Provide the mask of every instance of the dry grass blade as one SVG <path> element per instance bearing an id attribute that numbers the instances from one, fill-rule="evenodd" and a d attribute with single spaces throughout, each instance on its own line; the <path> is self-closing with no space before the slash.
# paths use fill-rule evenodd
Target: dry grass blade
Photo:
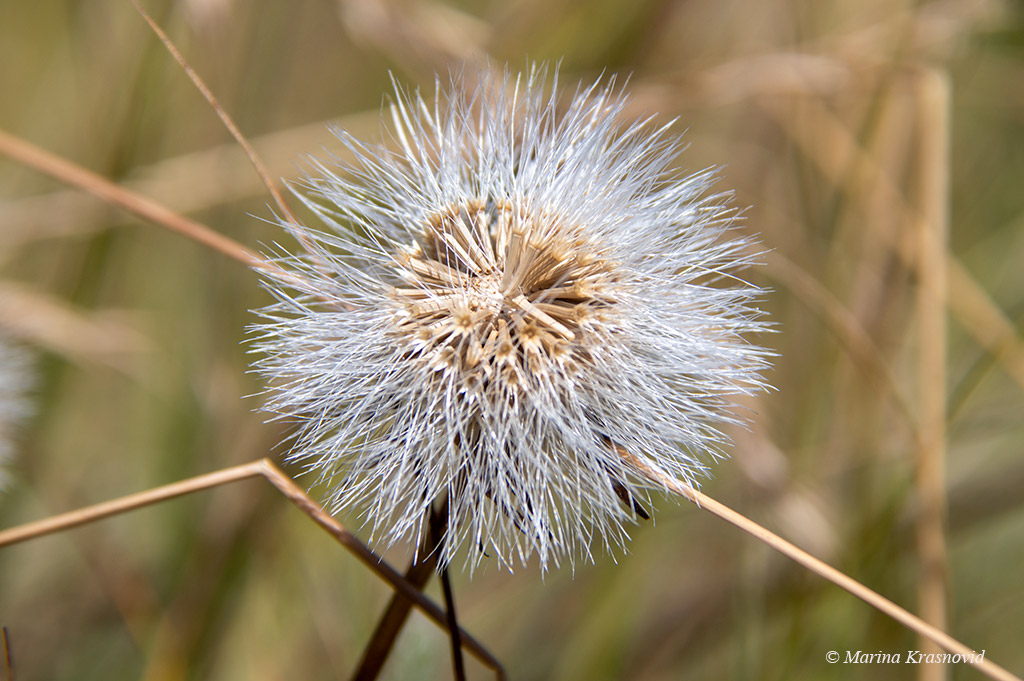
<path id="1" fill-rule="evenodd" d="M 454 597 L 448 570 L 445 566 L 442 570 L 440 575 L 446 607 L 454 675 L 455 681 L 465 681 L 466 676 L 462 652 L 461 635 L 454 604 Z"/>
<path id="2" fill-rule="evenodd" d="M 918 290 L 916 308 L 918 323 L 918 394 L 921 436 L 916 457 L 916 485 L 920 503 L 916 531 L 921 573 L 918 589 L 919 608 L 923 619 L 939 628 L 947 627 L 948 562 L 945 537 L 946 489 L 946 325 L 945 318 L 948 203 L 950 86 L 945 75 L 934 70 L 924 70 L 917 79 L 916 98 L 919 139 L 917 163 L 916 231 L 918 254 Z M 939 681 L 947 675 L 943 665 L 921 665 L 918 677 L 925 681 Z M 921 647 L 925 654 L 938 652 L 937 646 L 924 639 Z"/>
<path id="3" fill-rule="evenodd" d="M 249 266 L 264 269 L 275 267 L 259 255 L 234 241 L 176 213 L 161 205 L 121 187 L 102 177 L 53 154 L 0 130 L 0 152 L 9 156 L 23 164 L 66 183 L 80 188 L 105 201 L 185 236 Z"/>
<path id="4" fill-rule="evenodd" d="M 271 177 L 262 161 L 246 138 L 241 132 L 226 111 L 219 103 L 205 83 L 188 63 L 167 35 L 145 10 L 141 6 L 137 0 L 132 0 L 133 5 L 174 58 L 216 113 L 232 136 L 242 148 L 259 177 L 277 205 L 291 223 L 297 225 L 298 221 L 291 211 L 283 195 Z"/>
<path id="5" fill-rule="evenodd" d="M 351 552 L 365 565 L 418 608 L 441 628 L 447 631 L 449 625 L 445 612 L 406 580 L 343 526 L 331 517 L 288 477 L 267 458 L 141 492 L 5 530 L 0 532 L 0 547 L 27 541 L 164 501 L 230 483 L 258 477 L 265 478 L 294 505 Z M 487 667 L 495 672 L 498 679 L 505 679 L 505 674 L 500 662 L 466 631 L 460 629 L 460 638 L 465 649 Z"/>
<path id="6" fill-rule="evenodd" d="M 110 204 L 119 207 L 155 224 L 173 231 L 255 269 L 275 272 L 277 277 L 293 281 L 297 287 L 306 288 L 305 283 L 282 271 L 277 265 L 235 241 L 177 213 L 158 203 L 118 185 L 92 172 L 0 130 L 0 153 L 5 154 L 26 165 L 63 182 L 80 188 Z"/>
<path id="7" fill-rule="evenodd" d="M 632 466 L 644 476 L 668 490 L 685 498 L 701 508 L 729 523 L 809 570 L 847 591 L 916 633 L 955 655 L 965 656 L 964 661 L 974 666 L 991 678 L 1000 681 L 1022 681 L 1019 677 L 1000 666 L 984 658 L 979 660 L 976 652 L 938 628 L 924 621 L 910 612 L 833 567 L 818 559 L 731 508 L 694 488 L 684 484 L 662 471 L 656 469 L 640 458 L 618 447 L 619 454 Z"/>
<path id="8" fill-rule="evenodd" d="M 230 483 L 263 475 L 263 460 L 221 470 L 94 505 L 0 531 L 0 547 L 12 545 L 100 520 L 109 517 L 188 494 Z"/>

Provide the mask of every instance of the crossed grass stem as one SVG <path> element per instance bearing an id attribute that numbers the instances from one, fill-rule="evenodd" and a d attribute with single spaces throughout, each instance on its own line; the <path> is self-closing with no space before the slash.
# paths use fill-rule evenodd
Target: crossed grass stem
<path id="1" fill-rule="evenodd" d="M 503 681 L 506 677 L 502 664 L 472 635 L 458 627 L 450 600 L 448 609 L 444 610 L 422 593 L 421 586 L 411 583 L 363 543 L 358 537 L 329 515 L 269 459 L 265 458 L 250 463 L 223 469 L 175 483 L 151 489 L 0 531 L 0 548 L 60 532 L 189 494 L 252 478 L 263 477 L 290 502 L 309 517 L 374 573 L 389 585 L 409 608 L 415 606 L 437 625 L 446 631 L 459 650 L 465 649 L 486 667 L 494 671 L 497 679 Z M 454 665 L 461 665 L 461 655 L 453 652 Z"/>
<path id="2" fill-rule="evenodd" d="M 364 650 L 363 655 L 352 677 L 352 681 L 374 681 L 379 675 L 414 604 L 397 591 L 392 597 L 383 615 Z M 432 506 L 426 532 L 404 576 L 406 581 L 422 591 L 432 575 L 436 573 L 443 543 L 447 535 L 448 499 L 443 499 L 439 505 Z M 458 681 L 465 681 L 465 670 L 461 650 L 461 635 L 457 620 L 448 567 L 444 565 L 439 573 L 446 605 L 446 615 L 451 646 L 454 678 Z"/>

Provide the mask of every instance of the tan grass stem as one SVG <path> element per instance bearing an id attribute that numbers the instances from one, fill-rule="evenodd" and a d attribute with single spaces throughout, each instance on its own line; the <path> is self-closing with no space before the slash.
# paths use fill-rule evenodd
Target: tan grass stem
<path id="1" fill-rule="evenodd" d="M 640 458 L 618 448 L 619 453 L 627 462 L 652 481 L 738 528 L 802 566 L 845 590 L 916 633 L 951 653 L 966 656 L 965 660 L 996 681 L 1022 681 L 1019 677 L 987 659 L 977 660 L 976 652 L 938 628 L 924 621 L 910 612 L 840 571 L 815 557 L 731 508 L 694 488 L 684 484 L 662 471 L 656 469 Z"/>
<path id="2" fill-rule="evenodd" d="M 69 529 L 192 493 L 234 482 L 263 475 L 261 460 L 217 471 L 115 499 L 0 531 L 0 548 Z"/>
<path id="3" fill-rule="evenodd" d="M 309 286 L 291 274 L 283 271 L 280 267 L 239 243 L 175 212 L 159 203 L 125 188 L 97 174 L 14 136 L 0 129 L 0 152 L 42 173 L 83 190 L 110 204 L 123 209 L 155 224 L 170 230 L 253 268 L 274 273 L 276 277 L 291 280 L 295 286 L 307 290 Z"/>
<path id="4" fill-rule="evenodd" d="M 257 477 L 264 477 L 288 500 L 353 554 L 383 580 L 422 611 L 430 619 L 446 632 L 449 625 L 445 611 L 434 603 L 373 552 L 352 533 L 331 517 L 269 459 L 260 460 L 228 468 L 79 509 L 15 527 L 0 531 L 0 547 L 19 543 L 86 524 L 175 498 L 230 483 Z M 505 673 L 499 661 L 465 630 L 460 629 L 461 642 L 465 650 L 494 672 L 499 680 L 505 679 Z"/>
<path id="5" fill-rule="evenodd" d="M 299 224 L 278 187 L 270 175 L 261 159 L 248 141 L 205 83 L 185 59 L 169 37 L 136 0 L 131 0 L 132 4 L 210 105 L 234 139 L 241 146 L 260 179 L 282 212 L 293 225 Z"/>
<path id="6" fill-rule="evenodd" d="M 441 568 L 440 576 L 446 607 L 446 611 L 449 628 L 449 638 L 452 657 L 453 671 L 455 681 L 466 681 L 466 677 L 461 642 L 461 630 L 459 626 L 454 601 L 453 589 L 450 580 L 448 566 Z"/>
<path id="7" fill-rule="evenodd" d="M 766 257 L 767 275 L 783 285 L 813 311 L 817 312 L 852 358 L 877 382 L 880 392 L 887 393 L 910 427 L 914 429 L 914 412 L 899 385 L 898 380 L 890 364 L 871 336 L 853 313 L 830 291 L 807 271 L 779 252 L 771 252 Z"/>
<path id="8" fill-rule="evenodd" d="M 257 254 L 231 239 L 213 231 L 201 224 L 184 217 L 164 206 L 124 188 L 97 174 L 5 132 L 0 129 L 0 151 L 23 164 L 56 179 L 84 190 L 104 201 L 171 230 L 249 266 L 264 269 L 276 269 L 276 267 Z"/>
<path id="9" fill-rule="evenodd" d="M 915 80 L 916 119 L 918 128 L 914 230 L 916 239 L 918 281 L 916 303 L 918 342 L 917 368 L 920 440 L 916 449 L 915 474 L 919 505 L 916 521 L 917 548 L 921 573 L 918 582 L 918 603 L 922 619 L 938 628 L 947 627 L 948 568 L 945 537 L 946 493 L 946 374 L 947 354 L 945 305 L 947 284 L 945 263 L 947 259 L 950 85 L 946 74 L 934 69 L 922 69 Z M 917 670 L 920 681 L 940 681 L 946 677 L 945 665 L 923 665 Z M 925 654 L 938 652 L 937 646 L 923 637 L 920 646 Z"/>
<path id="10" fill-rule="evenodd" d="M 819 100 L 809 97 L 802 100 L 803 125 L 795 125 L 788 114 L 772 102 L 764 100 L 763 108 L 795 142 L 801 151 L 838 187 L 848 187 L 841 181 L 845 169 L 852 163 L 861 164 L 858 176 L 872 194 L 884 198 L 897 214 L 893 219 L 894 224 L 913 222 L 913 210 L 900 190 L 857 141 L 853 134 L 842 120 Z M 945 292 L 950 310 L 965 331 L 994 356 L 1018 385 L 1024 388 L 1024 342 L 1012 322 L 953 253 L 946 251 L 945 256 L 949 287 Z M 897 244 L 893 234 L 887 230 L 878 230 L 875 235 L 884 240 L 906 264 L 908 252 Z M 821 144 L 821 138 L 829 140 L 828 144 Z"/>

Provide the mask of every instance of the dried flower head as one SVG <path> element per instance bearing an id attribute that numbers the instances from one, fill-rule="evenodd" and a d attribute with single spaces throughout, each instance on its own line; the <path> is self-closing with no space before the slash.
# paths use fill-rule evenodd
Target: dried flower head
<path id="1" fill-rule="evenodd" d="M 670 170 L 680 143 L 651 122 L 621 123 L 625 98 L 612 82 L 580 89 L 563 111 L 539 68 L 524 76 L 481 76 L 474 89 L 458 77 L 432 101 L 400 92 L 392 109 L 394 148 L 367 146 L 338 131 L 355 162 L 319 162 L 302 195 L 327 229 L 288 226 L 305 246 L 302 254 L 278 259 L 286 270 L 309 284 L 296 288 L 294 278 L 269 282 L 280 303 L 264 311 L 255 346 L 266 354 L 255 366 L 271 380 L 267 410 L 300 423 L 291 456 L 319 474 L 333 509 L 360 508 L 379 544 L 418 538 L 433 502 L 447 499 L 448 531 L 440 559 L 446 564 L 464 546 L 474 567 L 486 553 L 507 567 L 536 553 L 543 568 L 565 556 L 590 558 L 593 541 L 621 547 L 649 486 L 623 451 L 692 484 L 723 440 L 716 426 L 732 419 L 727 396 L 759 388 L 764 353 L 741 337 L 760 326 L 750 300 L 759 291 L 729 273 L 747 263 L 747 242 L 728 235 L 734 217 L 708 189 L 711 172 L 684 177 Z"/>

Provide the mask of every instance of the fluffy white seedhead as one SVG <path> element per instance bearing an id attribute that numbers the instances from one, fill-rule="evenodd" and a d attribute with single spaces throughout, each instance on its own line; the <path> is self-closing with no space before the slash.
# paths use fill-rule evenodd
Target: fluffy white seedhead
<path id="1" fill-rule="evenodd" d="M 326 225 L 322 230 L 290 226 L 305 252 L 278 259 L 288 274 L 268 283 L 280 302 L 264 311 L 255 344 L 264 355 L 255 365 L 270 380 L 266 410 L 299 423 L 291 457 L 319 474 L 333 510 L 360 508 L 378 544 L 419 539 L 432 504 L 447 500 L 448 528 L 440 558 L 445 564 L 463 547 L 473 567 L 486 555 L 508 568 L 536 554 L 542 568 L 564 557 L 591 559 L 594 541 L 611 549 L 625 544 L 625 526 L 643 513 L 648 483 L 631 463 L 631 456 L 693 485 L 723 440 L 716 427 L 730 420 L 729 396 L 759 388 L 764 353 L 742 337 L 761 326 L 751 302 L 759 290 L 729 274 L 747 263 L 747 243 L 728 234 L 733 217 L 716 196 L 708 196 L 710 172 L 685 177 L 670 169 L 680 144 L 650 122 L 622 123 L 625 96 L 610 83 L 581 88 L 564 108 L 545 86 L 542 68 L 523 76 L 482 74 L 474 88 L 457 77 L 431 101 L 399 91 L 392 111 L 391 146 L 367 146 L 338 131 L 356 160 L 318 162 L 301 195 Z"/>
<path id="2" fill-rule="evenodd" d="M 0 337 L 0 493 L 8 484 L 7 468 L 12 454 L 14 441 L 19 427 L 29 412 L 29 404 L 26 396 L 31 383 L 28 357 L 23 350 L 10 344 L 5 338 Z"/>

